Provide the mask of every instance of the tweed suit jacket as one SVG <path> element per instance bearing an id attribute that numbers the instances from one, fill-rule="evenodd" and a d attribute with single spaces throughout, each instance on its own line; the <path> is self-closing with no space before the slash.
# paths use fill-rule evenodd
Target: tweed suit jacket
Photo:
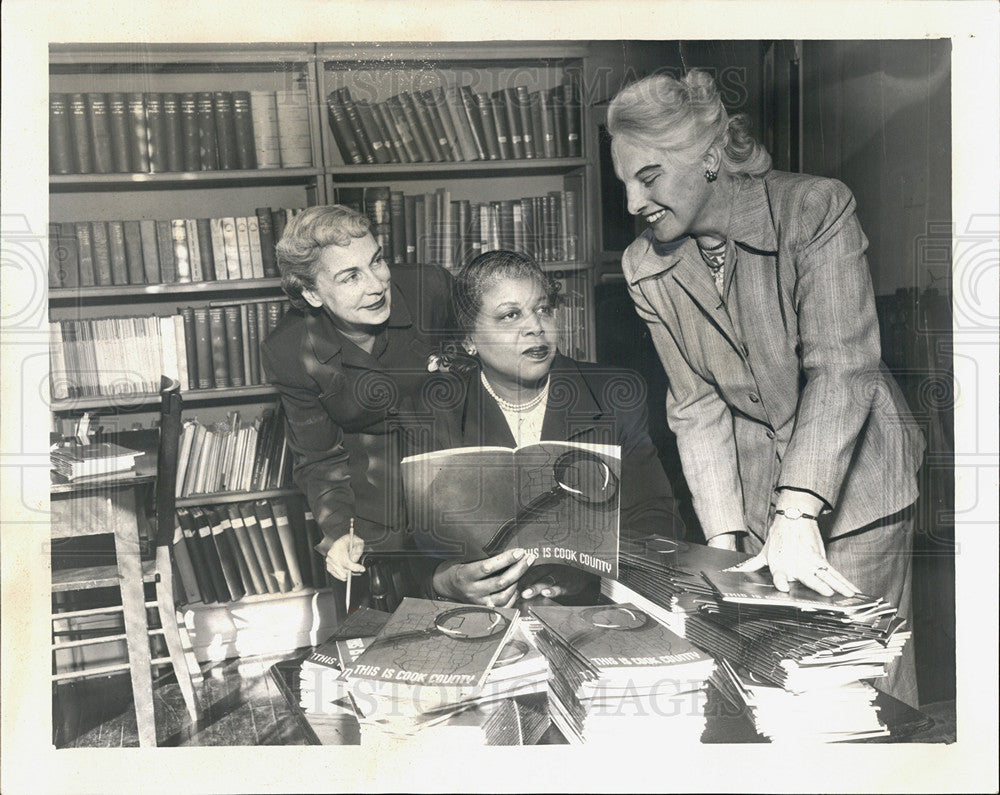
<path id="1" fill-rule="evenodd" d="M 669 424 L 676 435 L 683 468 L 706 537 L 749 530 L 763 540 L 769 525 L 775 489 L 787 487 L 810 491 L 824 500 L 826 517 L 822 525 L 831 538 L 865 526 L 910 505 L 917 497 L 916 475 L 925 444 L 897 385 L 882 362 L 873 291 L 866 256 L 867 241 L 856 218 L 853 194 L 836 180 L 772 171 L 762 177 L 741 179 L 737 185 L 727 243 L 722 298 L 692 238 L 661 245 L 648 230 L 624 252 L 623 269 L 639 315 L 647 322 L 669 379 L 666 410 Z"/>
<path id="2" fill-rule="evenodd" d="M 374 549 L 398 549 L 404 541 L 405 516 L 398 465 L 402 453 L 394 422 L 402 398 L 427 376 L 428 356 L 455 333 L 448 273 L 438 266 L 394 266 L 392 270 L 392 300 L 389 320 L 369 354 L 339 334 L 326 312 L 288 312 L 262 344 L 262 360 L 268 381 L 277 387 L 285 410 L 287 439 L 294 457 L 293 480 L 305 495 L 324 536 L 316 550 L 325 555 L 333 541 L 348 532 L 350 517 L 356 518 L 356 532 Z"/>

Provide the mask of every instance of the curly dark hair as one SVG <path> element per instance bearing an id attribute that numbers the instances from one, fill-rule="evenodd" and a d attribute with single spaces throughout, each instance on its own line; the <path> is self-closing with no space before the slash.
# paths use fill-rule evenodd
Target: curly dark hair
<path id="1" fill-rule="evenodd" d="M 456 316 L 460 330 L 465 333 L 471 332 L 482 309 L 484 293 L 500 278 L 533 279 L 541 286 L 546 296 L 554 305 L 557 300 L 560 285 L 546 275 L 534 258 L 522 253 L 508 250 L 495 250 L 480 254 L 461 268 L 455 277 L 453 291 Z"/>

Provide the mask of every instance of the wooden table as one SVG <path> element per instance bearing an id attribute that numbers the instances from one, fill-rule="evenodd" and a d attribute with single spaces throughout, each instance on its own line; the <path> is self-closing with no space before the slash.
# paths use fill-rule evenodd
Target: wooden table
<path id="1" fill-rule="evenodd" d="M 51 536 L 53 540 L 88 536 L 108 533 L 113 535 L 116 561 L 115 566 L 96 566 L 52 571 L 52 589 L 54 593 L 105 587 L 120 587 L 128 659 L 127 663 L 100 667 L 85 672 L 90 675 L 104 674 L 129 668 L 138 724 L 140 746 L 156 746 L 156 734 L 153 706 L 151 663 L 141 553 L 140 516 L 142 491 L 156 478 L 156 431 L 123 432 L 114 440 L 124 446 L 144 451 L 137 460 L 135 470 L 81 481 L 67 482 L 53 472 L 50 490 L 51 503 Z M 54 680 L 80 676 L 79 671 L 68 674 L 53 674 Z M 53 617 L 68 618 L 71 613 L 55 613 Z"/>

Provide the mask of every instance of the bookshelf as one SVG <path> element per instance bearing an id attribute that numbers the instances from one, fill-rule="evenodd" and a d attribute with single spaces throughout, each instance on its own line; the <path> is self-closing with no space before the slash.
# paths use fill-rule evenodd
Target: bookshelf
<path id="1" fill-rule="evenodd" d="M 205 239 L 229 219 L 260 219 L 260 208 L 270 208 L 275 241 L 291 209 L 354 199 L 372 217 L 371 197 L 395 199 L 407 221 L 406 196 L 414 208 L 424 200 L 422 239 L 396 241 L 397 262 L 438 262 L 455 268 L 483 246 L 514 245 L 530 251 L 559 283 L 566 302 L 560 312 L 563 350 L 579 358 L 594 358 L 593 286 L 597 249 L 593 224 L 597 153 L 586 103 L 580 100 L 588 53 L 586 44 L 501 43 L 486 49 L 475 43 L 358 45 L 333 43 L 226 45 L 53 45 L 50 49 L 50 95 L 65 97 L 65 114 L 83 107 L 88 118 L 66 121 L 71 137 L 49 142 L 63 146 L 51 157 L 50 217 L 53 252 L 71 250 L 80 268 L 80 224 L 108 235 L 112 273 L 96 268 L 90 279 L 50 280 L 49 321 L 95 334 L 100 322 L 120 331 L 139 318 L 155 317 L 163 366 L 188 367 L 184 386 L 185 416 L 209 427 L 243 411 L 248 419 L 276 404 L 276 390 L 251 376 L 252 314 L 257 315 L 257 340 L 267 334 L 259 307 L 281 301 L 280 279 L 255 258 L 245 269 L 244 250 L 221 249 Z M 104 131 L 100 105 L 142 97 L 148 120 L 149 107 L 181 111 L 193 95 L 196 113 L 237 114 L 238 95 L 250 95 L 256 167 L 247 167 L 246 152 L 229 152 L 227 164 L 216 142 L 217 161 L 192 147 L 193 116 L 146 134 L 148 164 L 120 154 L 133 144 L 108 120 L 112 143 L 91 140 L 89 162 L 78 152 L 74 130 Z M 330 96 L 343 89 L 370 108 L 405 95 L 426 98 L 410 106 L 413 138 L 448 132 L 436 156 L 391 162 L 387 147 L 377 162 L 353 162 L 331 112 Z M 111 384 L 63 385 L 50 401 L 54 430 L 67 427 L 81 412 L 91 412 L 110 430 L 151 423 L 159 395 L 112 371 Z M 250 595 L 228 603 L 188 605 L 192 634 L 207 638 L 239 608 L 250 610 L 257 622 L 273 621 L 293 604 L 309 606 L 312 628 L 337 620 L 329 587 Z M 231 368 L 222 381 L 213 360 L 198 359 L 181 310 L 208 313 L 241 304 L 243 379 L 235 379 L 237 349 L 228 349 Z M 256 490 L 185 494 L 176 504 L 184 510 L 229 506 L 250 501 L 302 499 L 292 487 L 272 484 Z M 481 124 L 491 119 L 499 127 L 480 129 L 480 136 L 496 134 L 497 157 L 474 151 L 476 142 L 447 109 L 448 89 L 473 95 Z M 281 114 L 285 97 L 299 128 L 283 123 L 276 144 L 261 141 L 261 97 L 269 94 Z M 123 344 L 120 332 L 114 344 L 96 354 L 120 369 L 138 368 L 136 350 Z M 183 219 L 187 262 L 176 248 L 172 266 L 163 266 Z M 112 237 L 127 234 L 132 223 L 126 270 Z M 258 632 L 248 649 L 282 644 Z M 282 134 L 299 143 L 286 162 Z M 480 236 L 473 240 L 471 212 L 477 212 Z M 226 651 L 240 650 L 239 639 L 227 636 Z M 159 270 L 144 269 L 153 252 L 159 260 Z M 196 105 L 202 96 L 213 97 L 210 111 Z M 493 105 L 511 97 L 521 96 L 509 109 Z M 79 359 L 78 367 L 94 369 L 95 361 Z M 133 251 L 142 251 L 142 269 L 135 265 Z M 72 371 L 74 362 L 62 359 L 62 371 Z M 512 238 L 510 216 L 520 220 Z M 224 121 L 215 136 L 229 135 Z M 195 269 L 194 249 L 198 248 L 200 273 Z M 533 150 L 522 133 L 531 129 Z M 64 123 L 51 115 L 53 131 Z M 520 150 L 513 142 L 520 123 Z M 159 160 L 150 144 L 160 141 Z"/>

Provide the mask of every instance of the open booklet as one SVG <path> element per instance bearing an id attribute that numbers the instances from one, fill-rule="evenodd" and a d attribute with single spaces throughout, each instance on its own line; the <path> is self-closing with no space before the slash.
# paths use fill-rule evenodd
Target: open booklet
<path id="1" fill-rule="evenodd" d="M 537 553 L 538 564 L 563 564 L 608 577 L 618 576 L 619 512 L 621 466 L 619 446 L 546 441 L 518 448 L 486 447 L 456 448 L 403 458 L 402 469 L 407 507 L 418 545 L 429 554 L 468 561 L 486 558 L 515 546 Z"/>

